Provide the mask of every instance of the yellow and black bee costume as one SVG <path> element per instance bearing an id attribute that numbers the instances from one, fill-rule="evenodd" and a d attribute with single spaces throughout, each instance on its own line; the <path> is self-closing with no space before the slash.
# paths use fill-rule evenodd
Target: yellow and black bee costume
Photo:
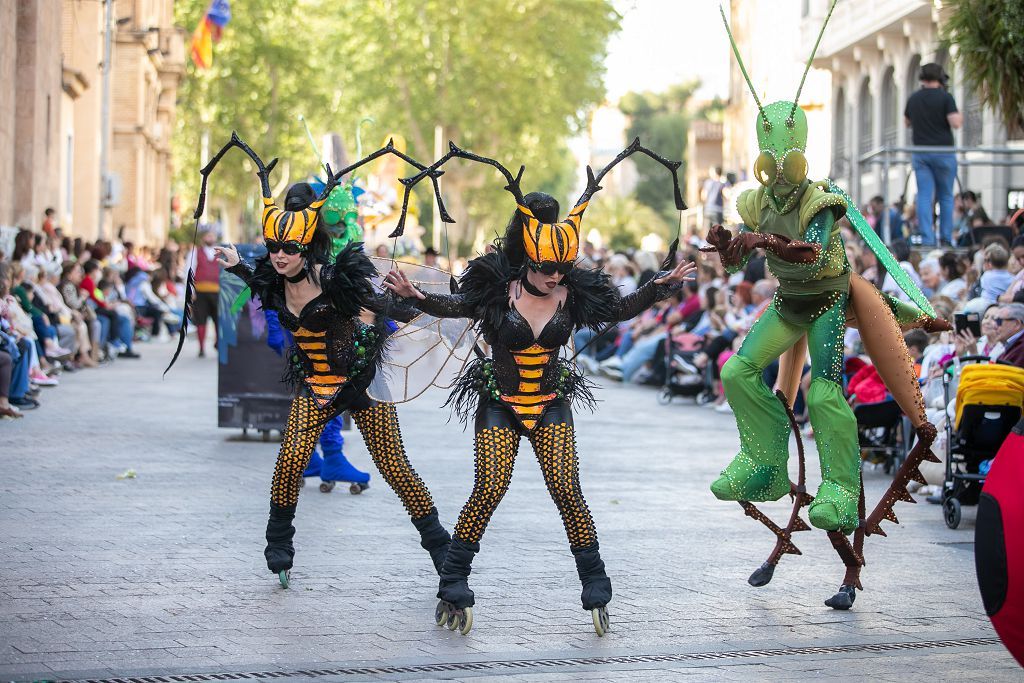
<path id="1" fill-rule="evenodd" d="M 491 358 L 481 357 L 469 364 L 457 383 L 449 401 L 464 420 L 475 413 L 475 482 L 471 495 L 461 511 L 439 580 L 437 622 L 458 625 L 464 634 L 471 625 L 474 594 L 466 581 L 488 522 L 508 488 L 521 437 L 525 436 L 533 447 L 551 497 L 559 510 L 583 587 L 581 597 L 583 608 L 592 611 L 599 635 L 607 628 L 607 606 L 613 592 L 600 555 L 596 528 L 580 486 L 572 409 L 573 402 L 593 408 L 593 398 L 585 380 L 570 360 L 559 356 L 575 329 L 587 326 L 595 330 L 632 318 L 673 292 L 673 288 L 651 282 L 623 298 L 604 271 L 573 266 L 578 254 L 582 216 L 592 194 L 601 188 L 597 182 L 615 163 L 639 150 L 666 164 L 674 174 L 678 164 L 664 160 L 635 143 L 597 176 L 590 172 L 588 188 L 564 221 L 558 221 L 558 201 L 541 192 L 523 196 L 518 189 L 519 177 L 513 178 L 500 164 L 451 146 L 449 157 L 466 158 L 496 166 L 505 176 L 518 207 L 497 250 L 472 260 L 460 280 L 456 295 L 426 294 L 425 300 L 410 299 L 405 302 L 436 318 L 472 318 L 491 350 Z M 526 268 L 562 271 L 569 296 L 536 337 L 530 324 L 513 303 L 520 286 L 541 297 L 525 278 Z"/>
<path id="2" fill-rule="evenodd" d="M 264 205 L 262 220 L 264 240 L 276 249 L 288 246 L 304 256 L 304 268 L 297 276 L 286 278 L 293 283 L 308 279 L 322 290 L 297 313 L 288 308 L 285 277 L 276 272 L 267 255 L 258 259 L 252 267 L 243 261 L 227 270 L 242 279 L 264 308 L 277 312 L 281 325 L 292 333 L 295 344 L 287 353 L 288 365 L 284 378 L 296 389 L 272 479 L 270 514 L 266 534 L 267 544 L 265 552 L 268 567 L 286 588 L 294 554 L 292 525 L 304 471 L 328 420 L 348 409 L 381 476 L 398 495 L 421 536 L 421 545 L 430 553 L 435 569 L 439 569 L 451 537 L 440 523 L 430 493 L 409 462 L 404 449 L 395 405 L 375 402 L 365 392 L 375 373 L 388 338 L 385 317 L 408 321 L 416 312 L 393 304 L 392 297 L 375 291 L 370 281 L 377 271 L 358 243 L 349 244 L 331 261 L 329 236 L 319 224 L 319 209 L 340 177 L 381 154 L 394 153 L 422 170 L 423 166 L 388 146 L 335 174 L 328 170 L 328 184 L 318 197 L 307 183 L 293 185 L 282 209 L 276 205 L 270 193 L 268 175 L 276 160 L 267 165 L 235 135 L 203 171 L 203 185 L 197 217 L 201 212 L 207 178 L 216 161 L 231 147 L 241 147 L 258 166 Z M 377 314 L 378 325 L 367 325 L 358 317 L 366 309 Z"/>

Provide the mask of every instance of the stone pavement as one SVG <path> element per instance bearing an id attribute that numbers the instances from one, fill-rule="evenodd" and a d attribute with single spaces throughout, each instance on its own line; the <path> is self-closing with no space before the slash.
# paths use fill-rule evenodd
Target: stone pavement
<path id="1" fill-rule="evenodd" d="M 165 381 L 159 377 L 171 347 L 149 344 L 142 362 L 122 361 L 107 369 L 66 376 L 59 389 L 46 391 L 44 407 L 18 422 L 0 422 L 0 680 L 198 674 L 189 680 L 444 680 L 613 681 L 859 678 L 886 680 L 1021 680 L 1021 671 L 998 642 L 982 610 L 973 570 L 974 508 L 967 508 L 960 530 L 947 530 L 936 506 L 901 504 L 887 539 L 868 539 L 864 591 L 851 612 L 834 612 L 821 604 L 838 586 L 843 571 L 823 532 L 797 535 L 803 557 L 785 556 L 770 586 L 754 590 L 744 580 L 772 549 L 773 537 L 734 505 L 713 500 L 707 485 L 735 451 L 737 440 L 733 419 L 682 400 L 664 408 L 649 389 L 604 386 L 598 412 L 577 417 L 584 490 L 598 525 L 605 560 L 613 579 L 612 632 L 599 640 L 579 606 L 579 585 L 556 510 L 548 498 L 529 446 L 524 441 L 514 482 L 486 535 L 472 578 L 477 597 L 475 629 L 465 638 L 432 625 L 436 578 L 396 497 L 374 472 L 372 487 L 362 496 L 305 488 L 299 508 L 292 590 L 282 590 L 265 566 L 262 554 L 270 475 L 277 446 L 216 429 L 216 361 L 194 359 L 191 347 Z M 450 528 L 473 479 L 470 435 L 446 420 L 436 393 L 399 408 L 408 449 Z M 355 433 L 346 448 L 356 466 L 371 467 L 364 447 Z M 870 500 L 877 498 L 887 479 L 873 470 L 865 474 Z M 115 478 L 132 468 L 135 479 Z"/>

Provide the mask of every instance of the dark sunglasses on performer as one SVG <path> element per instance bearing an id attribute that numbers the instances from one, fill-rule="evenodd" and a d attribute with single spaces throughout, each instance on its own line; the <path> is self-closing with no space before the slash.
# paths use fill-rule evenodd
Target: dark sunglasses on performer
<path id="1" fill-rule="evenodd" d="M 563 262 L 545 261 L 540 263 L 529 260 L 528 263 L 530 269 L 535 272 L 538 272 L 546 276 L 551 276 L 557 273 L 561 275 L 566 275 L 571 271 L 574 266 L 574 262 Z"/>
<path id="2" fill-rule="evenodd" d="M 281 251 L 288 255 L 297 255 L 303 253 L 307 250 L 306 246 L 294 241 L 289 241 L 281 242 L 274 240 L 265 240 L 265 246 L 270 254 L 275 254 Z"/>

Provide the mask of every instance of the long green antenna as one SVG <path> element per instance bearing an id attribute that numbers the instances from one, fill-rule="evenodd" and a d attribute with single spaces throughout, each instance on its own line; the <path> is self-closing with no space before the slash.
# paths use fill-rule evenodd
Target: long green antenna
<path id="1" fill-rule="evenodd" d="M 789 123 L 793 121 L 800 96 L 807 75 L 810 69 L 826 27 L 829 21 L 838 0 L 832 0 L 829 10 L 825 18 L 818 36 L 808 60 L 795 97 L 793 102 L 793 106 L 787 122 Z"/>
<path id="2" fill-rule="evenodd" d="M 738 65 L 758 108 L 766 129 L 770 129 L 771 125 L 764 111 L 755 89 L 747 72 L 730 28 L 727 17 L 721 4 L 719 8 L 728 36 L 734 54 L 737 60 Z"/>
<path id="3" fill-rule="evenodd" d="M 326 170 L 326 167 L 323 162 L 323 158 L 320 153 L 311 134 L 311 132 L 303 115 L 299 113 L 298 119 L 303 125 L 305 132 L 320 166 Z"/>

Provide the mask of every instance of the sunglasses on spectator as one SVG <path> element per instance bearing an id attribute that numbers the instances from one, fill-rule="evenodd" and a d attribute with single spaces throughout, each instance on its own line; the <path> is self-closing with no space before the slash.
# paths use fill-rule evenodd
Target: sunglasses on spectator
<path id="1" fill-rule="evenodd" d="M 275 254 L 281 251 L 288 255 L 297 255 L 303 253 L 307 250 L 306 246 L 294 241 L 281 242 L 273 240 L 266 240 L 265 245 L 270 254 Z"/>
<path id="2" fill-rule="evenodd" d="M 529 263 L 529 267 L 532 271 L 541 273 L 546 276 L 551 276 L 557 273 L 561 275 L 567 275 L 572 269 L 575 263 L 571 262 L 562 262 L 546 261 L 538 263 L 531 260 Z"/>

